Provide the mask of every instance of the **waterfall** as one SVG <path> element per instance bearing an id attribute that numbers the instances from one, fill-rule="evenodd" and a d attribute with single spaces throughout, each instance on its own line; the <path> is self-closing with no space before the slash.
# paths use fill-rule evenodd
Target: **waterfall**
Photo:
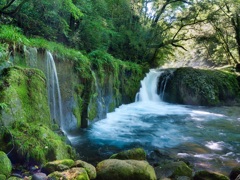
<path id="1" fill-rule="evenodd" d="M 157 93 L 157 89 L 158 79 L 162 72 L 162 71 L 157 70 L 153 69 L 151 69 L 149 73 L 147 73 L 145 78 L 141 81 L 141 87 L 139 91 L 136 96 L 135 101 L 160 101 L 160 98 L 158 94 Z"/>
<path id="2" fill-rule="evenodd" d="M 62 129 L 63 122 L 62 105 L 61 95 L 60 91 L 58 78 L 55 63 L 53 57 L 51 53 L 47 51 L 46 54 L 46 58 L 47 76 L 47 81 L 48 97 L 48 101 L 50 108 L 51 114 L 51 118 L 53 123 L 57 123 Z"/>

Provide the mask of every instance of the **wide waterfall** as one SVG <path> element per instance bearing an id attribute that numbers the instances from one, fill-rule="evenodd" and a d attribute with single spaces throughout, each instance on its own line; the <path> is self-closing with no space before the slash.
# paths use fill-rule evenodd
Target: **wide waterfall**
<path id="1" fill-rule="evenodd" d="M 204 169 L 211 170 L 216 170 L 222 172 L 226 172 L 240 162 L 239 130 L 239 126 L 235 126 L 240 122 L 239 114 L 233 114 L 231 108 L 225 107 L 211 107 L 187 106 L 167 103 L 161 100 L 161 92 L 164 96 L 164 92 L 169 74 L 159 70 L 151 70 L 141 82 L 141 88 L 136 97 L 137 101 L 126 105 L 122 105 L 113 112 L 107 114 L 107 117 L 92 124 L 86 129 L 82 130 L 78 136 L 69 137 L 73 145 L 78 151 L 81 157 L 89 162 L 99 162 L 100 158 L 105 159 L 114 153 L 124 150 L 136 147 L 142 147 L 147 151 L 149 160 L 154 161 L 156 156 L 155 152 L 166 152 L 168 155 L 177 159 L 181 158 L 191 163 L 196 170 Z"/>
<path id="2" fill-rule="evenodd" d="M 51 53 L 47 51 L 46 53 L 46 57 L 47 79 L 48 99 L 49 104 L 51 113 L 51 116 L 53 123 L 57 123 L 62 129 L 63 123 L 62 104 L 61 96 L 58 78 L 57 72 L 55 64 L 53 57 Z"/>

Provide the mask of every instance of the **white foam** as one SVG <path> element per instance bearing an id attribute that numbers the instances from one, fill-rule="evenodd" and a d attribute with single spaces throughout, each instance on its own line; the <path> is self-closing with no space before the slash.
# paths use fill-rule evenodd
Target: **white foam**
<path id="1" fill-rule="evenodd" d="M 217 150 L 218 151 L 222 150 L 224 146 L 224 142 L 223 141 L 217 142 L 209 141 L 211 142 L 207 142 L 207 144 L 205 146 L 212 150 Z"/>

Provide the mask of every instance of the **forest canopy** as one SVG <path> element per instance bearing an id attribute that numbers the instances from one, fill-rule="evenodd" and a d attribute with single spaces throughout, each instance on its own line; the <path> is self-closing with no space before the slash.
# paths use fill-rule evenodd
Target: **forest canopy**
<path id="1" fill-rule="evenodd" d="M 58 42 L 70 47 L 86 53 L 90 53 L 96 50 L 104 51 L 119 59 L 144 64 L 148 64 L 152 67 L 156 67 L 169 60 L 181 57 L 176 57 L 176 51 L 186 54 L 190 54 L 194 52 L 195 56 L 200 56 L 214 64 L 219 65 L 234 65 L 240 62 L 240 0 L 83 0 L 56 0 L 52 1 L 44 0 L 1 0 L 0 5 L 0 25 L 11 25 L 19 27 L 24 34 L 29 37 L 40 37 L 52 41 Z"/>

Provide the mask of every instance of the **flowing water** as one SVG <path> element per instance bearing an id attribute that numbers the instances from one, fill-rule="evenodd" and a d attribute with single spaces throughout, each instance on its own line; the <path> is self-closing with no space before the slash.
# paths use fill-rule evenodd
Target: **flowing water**
<path id="1" fill-rule="evenodd" d="M 77 135 L 69 137 L 73 145 L 79 153 L 82 159 L 92 163 L 96 163 L 103 159 L 107 158 L 114 153 L 124 150 L 136 147 L 141 147 L 145 149 L 150 160 L 155 151 L 161 152 L 166 154 L 170 157 L 184 159 L 190 162 L 193 166 L 195 170 L 205 169 L 212 170 L 228 174 L 231 168 L 240 162 L 240 116 L 239 107 L 208 107 L 186 106 L 166 103 L 162 101 L 156 93 L 157 80 L 161 72 L 152 69 L 141 83 L 141 88 L 136 97 L 137 102 L 130 104 L 121 106 L 111 113 L 108 113 L 106 118 L 91 124 L 88 128 L 83 130 Z"/>
<path id="2" fill-rule="evenodd" d="M 55 64 L 52 54 L 50 52 L 46 52 L 46 60 L 47 76 L 47 80 L 48 98 L 48 102 L 50 107 L 51 117 L 53 121 L 53 123 L 57 123 L 62 129 L 63 123 L 62 104 L 60 89 L 59 84 L 56 67 Z"/>

